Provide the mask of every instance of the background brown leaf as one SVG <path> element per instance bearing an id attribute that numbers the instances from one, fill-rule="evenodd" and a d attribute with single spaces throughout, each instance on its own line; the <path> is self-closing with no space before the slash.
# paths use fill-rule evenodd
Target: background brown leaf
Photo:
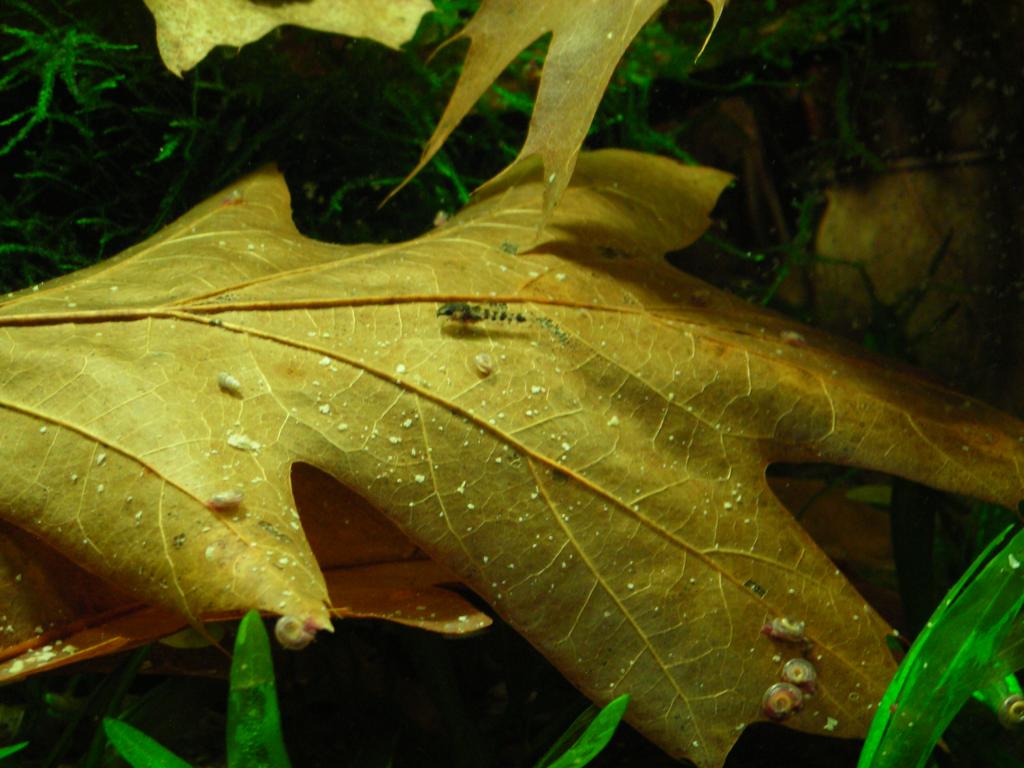
<path id="1" fill-rule="evenodd" d="M 434 8 L 428 0 L 308 0 L 303 2 L 259 3 L 242 0 L 144 0 L 156 21 L 157 42 L 162 60 L 169 70 L 178 75 L 195 66 L 217 45 L 243 46 L 260 38 L 276 27 L 288 24 L 354 37 L 365 37 L 395 48 L 412 38 L 422 16 Z"/>
<path id="2" fill-rule="evenodd" d="M 670 753 L 718 766 L 744 726 L 761 718 L 761 697 L 788 656 L 807 653 L 821 676 L 817 695 L 788 724 L 805 731 L 862 735 L 893 666 L 883 640 L 887 628 L 770 493 L 763 474 L 769 462 L 827 461 L 880 469 L 1005 504 L 1020 497 L 1021 424 L 983 405 L 856 357 L 823 336 L 734 299 L 672 269 L 656 257 L 697 238 L 726 175 L 627 152 L 607 151 L 583 157 L 571 187 L 536 245 L 526 250 L 542 212 L 545 185 L 537 168 L 488 187 L 459 217 L 415 241 L 387 246 L 334 247 L 304 239 L 288 220 L 287 192 L 276 173 L 257 173 L 111 262 L 21 294 L 0 306 L 4 366 L 0 487 L 5 519 L 143 599 L 195 615 L 252 607 L 318 619 L 326 615 L 324 582 L 298 525 L 290 492 L 291 465 L 299 460 L 329 473 L 386 515 L 425 552 L 458 574 L 595 700 L 632 693 L 631 722 Z M 524 320 L 464 324 L 436 315 L 451 300 L 521 314 Z M 781 644 L 760 633 L 765 620 L 782 616 L 806 621 L 808 646 Z M 224 488 L 245 488 L 238 514 L 215 513 L 203 502 Z M 238 379 L 238 393 L 217 387 L 220 371 Z"/>
<path id="3" fill-rule="evenodd" d="M 425 166 L 485 91 L 521 51 L 544 34 L 552 34 L 538 88 L 528 134 L 516 162 L 536 156 L 541 159 L 546 180 L 544 213 L 548 216 L 570 182 L 576 160 L 599 103 L 621 57 L 643 25 L 665 4 L 665 0 L 615 0 L 598 3 L 580 3 L 552 0 L 524 3 L 517 0 L 483 0 L 475 16 L 449 43 L 465 38 L 471 42 L 457 85 L 410 178 Z M 726 4 L 725 0 L 708 0 L 713 10 L 712 32 Z"/>

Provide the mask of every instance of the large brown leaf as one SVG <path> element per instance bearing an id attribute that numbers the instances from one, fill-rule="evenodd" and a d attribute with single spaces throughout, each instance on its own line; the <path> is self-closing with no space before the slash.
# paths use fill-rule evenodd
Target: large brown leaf
<path id="1" fill-rule="evenodd" d="M 289 479 L 294 461 L 320 467 L 382 511 L 427 553 L 461 576 L 596 701 L 629 691 L 631 722 L 667 750 L 704 766 L 719 765 L 744 726 L 761 718 L 761 698 L 787 657 L 807 652 L 821 675 L 817 695 L 787 724 L 809 731 L 861 736 L 893 667 L 884 645 L 885 626 L 778 503 L 764 480 L 771 461 L 828 461 L 877 468 L 996 502 L 1013 503 L 1020 496 L 1021 424 L 978 403 L 857 358 L 824 337 L 734 299 L 668 267 L 659 256 L 696 238 L 727 176 L 623 151 L 583 156 L 572 184 L 537 244 L 525 251 L 541 215 L 545 186 L 536 167 L 492 186 L 454 220 L 413 242 L 384 246 L 334 247 L 303 238 L 290 223 L 287 191 L 276 172 L 261 171 L 202 205 L 148 241 L 102 265 L 20 294 L 0 305 L 0 510 L 8 523 L 142 600 L 194 616 L 253 607 L 326 624 L 326 588 L 295 514 Z M 782 616 L 805 621 L 807 645 L 780 643 L 761 633 L 765 621 Z M 461 314 L 490 318 L 466 323 L 437 313 L 449 301 L 479 306 Z M 215 493 L 245 492 L 238 509 L 209 508 Z"/>

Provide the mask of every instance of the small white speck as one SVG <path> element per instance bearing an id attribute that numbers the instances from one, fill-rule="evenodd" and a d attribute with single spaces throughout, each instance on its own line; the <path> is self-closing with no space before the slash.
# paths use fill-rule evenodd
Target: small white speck
<path id="1" fill-rule="evenodd" d="M 327 356 L 323 356 L 318 362 L 319 365 L 325 367 L 329 366 L 332 362 L 331 358 Z"/>
<path id="2" fill-rule="evenodd" d="M 395 372 L 398 374 L 402 374 L 406 373 L 407 369 L 405 365 L 400 363 L 395 366 Z"/>
<path id="3" fill-rule="evenodd" d="M 317 408 L 321 414 L 328 415 L 331 413 L 331 406 L 327 403 L 323 403 Z"/>
<path id="4" fill-rule="evenodd" d="M 343 432 L 348 430 L 349 426 L 347 423 L 339 423 L 336 427 L 338 431 Z"/>
<path id="5" fill-rule="evenodd" d="M 233 433 L 227 437 L 228 445 L 238 450 L 246 451 L 255 453 L 261 450 L 262 444 L 254 440 L 243 434 Z"/>
<path id="6" fill-rule="evenodd" d="M 38 429 L 41 434 L 45 434 L 47 432 L 47 428 L 46 426 L 42 426 Z"/>
<path id="7" fill-rule="evenodd" d="M 839 724 L 838 720 L 832 717 L 827 717 L 826 723 L 823 727 L 825 731 L 832 732 L 837 728 Z"/>
<path id="8" fill-rule="evenodd" d="M 421 474 L 415 474 L 414 477 L 415 482 L 420 483 L 424 483 L 426 479 L 425 475 Z"/>
<path id="9" fill-rule="evenodd" d="M 1020 562 L 1012 553 L 1008 555 L 1008 561 L 1011 568 L 1015 570 L 1020 567 Z"/>
<path id="10" fill-rule="evenodd" d="M 611 427 L 615 427 L 619 426 L 620 422 L 619 418 L 614 415 L 607 420 L 607 426 Z"/>
<path id="11" fill-rule="evenodd" d="M 232 375 L 226 372 L 219 372 L 216 378 L 218 386 L 223 392 L 233 395 L 239 395 L 241 392 L 241 385 L 238 379 Z"/>
<path id="12" fill-rule="evenodd" d="M 95 462 L 98 467 L 105 463 L 107 457 L 107 453 L 101 453 L 96 456 Z"/>

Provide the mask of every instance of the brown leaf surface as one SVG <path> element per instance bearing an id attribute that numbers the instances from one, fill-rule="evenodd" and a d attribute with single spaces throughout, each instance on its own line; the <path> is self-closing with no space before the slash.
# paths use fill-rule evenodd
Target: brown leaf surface
<path id="1" fill-rule="evenodd" d="M 664 4 L 667 0 L 611 0 L 595 3 L 537 0 L 527 3 L 516 0 L 484 0 L 470 22 L 448 42 L 466 38 L 471 42 L 458 82 L 412 176 L 425 166 L 485 91 L 521 51 L 546 33 L 552 35 L 541 77 L 526 141 L 512 167 L 522 160 L 537 156 L 543 163 L 545 215 L 549 215 L 570 182 L 580 149 L 614 69 L 637 33 Z M 709 39 L 727 0 L 708 0 L 714 11 Z"/>
<path id="2" fill-rule="evenodd" d="M 15 296 L 0 306 L 0 427 L 0 505 L 5 520 L 146 602 L 196 616 L 253 607 L 326 622 L 326 587 L 297 519 L 289 481 L 295 461 L 319 467 L 385 514 L 425 552 L 470 584 L 580 687 L 599 702 L 629 691 L 631 722 L 667 750 L 704 766 L 718 766 L 744 726 L 762 717 L 759 702 L 787 657 L 805 650 L 761 635 L 765 620 L 781 616 L 807 621 L 807 652 L 821 675 L 818 693 L 788 724 L 803 730 L 861 736 L 893 668 L 883 641 L 887 628 L 769 492 L 764 471 L 769 462 L 829 461 L 879 469 L 1004 504 L 1021 497 L 1022 424 L 983 405 L 850 354 L 822 335 L 761 311 L 670 268 L 657 257 L 698 237 L 726 175 L 632 153 L 608 151 L 582 157 L 572 184 L 535 247 L 522 249 L 536 234 L 545 188 L 537 169 L 491 186 L 454 220 L 412 242 L 383 246 L 334 247 L 302 237 L 290 222 L 287 190 L 276 172 L 260 172 L 198 207 L 155 237 L 104 264 Z M 464 323 L 436 315 L 441 304 L 457 300 L 525 318 Z M 216 493 L 241 489 L 246 495 L 239 510 L 215 511 L 204 504 Z M 238 379 L 237 393 L 217 386 L 222 371 Z"/>
<path id="3" fill-rule="evenodd" d="M 459 581 L 456 576 L 423 553 L 357 495 L 321 471 L 300 463 L 292 467 L 292 491 L 302 524 L 326 580 L 332 618 L 379 618 L 447 635 L 465 635 L 489 626 L 493 621 L 460 594 L 440 586 Z M 80 661 L 94 659 L 158 640 L 187 626 L 183 615 L 166 607 L 141 605 L 136 598 L 85 570 L 30 535 L 0 520 L 0 594 L 4 596 L 0 641 L 0 681 L 6 683 Z M 208 621 L 239 619 L 244 611 L 240 608 L 203 616 Z"/>
<path id="4" fill-rule="evenodd" d="M 272 3 L 247 0 L 143 0 L 156 20 L 158 48 L 165 66 L 178 76 L 198 63 L 217 45 L 243 46 L 260 38 L 276 27 L 288 24 L 355 37 L 365 37 L 395 48 L 412 38 L 422 16 L 434 9 L 430 0 L 305 0 L 301 2 Z"/>

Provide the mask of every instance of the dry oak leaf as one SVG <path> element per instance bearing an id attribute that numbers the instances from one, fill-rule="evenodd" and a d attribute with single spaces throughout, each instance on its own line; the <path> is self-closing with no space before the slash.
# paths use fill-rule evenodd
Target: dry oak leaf
<path id="1" fill-rule="evenodd" d="M 630 692 L 630 721 L 668 753 L 718 767 L 745 725 L 763 718 L 760 699 L 789 656 L 808 654 L 820 673 L 817 694 L 785 724 L 805 731 L 862 736 L 894 666 L 883 642 L 887 627 L 772 496 L 764 477 L 769 462 L 827 461 L 883 470 L 1006 505 L 1021 497 L 1022 424 L 979 403 L 849 354 L 826 337 L 739 301 L 669 267 L 660 256 L 700 235 L 726 174 L 627 152 L 584 154 L 565 197 L 530 250 L 543 209 L 544 183 L 537 167 L 490 186 L 454 219 L 411 243 L 334 247 L 301 237 L 290 221 L 287 191 L 278 173 L 258 172 L 121 256 L 0 304 L 0 419 L 0 510 L 7 521 L 143 600 L 196 616 L 248 607 L 325 619 L 325 588 L 292 506 L 288 472 L 295 461 L 319 467 L 379 509 L 427 554 L 457 573 L 595 701 Z M 764 622 L 780 616 L 806 622 L 805 643 L 783 643 L 762 634 Z M 211 495 L 239 487 L 246 497 L 234 514 L 206 507 Z M 218 374 L 230 373 L 238 385 L 225 389 Z"/>
<path id="2" fill-rule="evenodd" d="M 217 45 L 243 46 L 260 38 L 276 27 L 288 24 L 355 37 L 369 38 L 395 49 L 413 37 L 423 15 L 433 10 L 431 0 L 304 0 L 300 2 L 256 2 L 252 0 L 144 0 L 155 19 L 158 48 L 165 66 L 178 76 L 198 63 Z"/>
<path id="3" fill-rule="evenodd" d="M 512 167 L 518 162 L 536 156 L 542 160 L 546 182 L 544 215 L 549 215 L 568 185 L 581 147 L 604 92 L 621 57 L 641 28 L 664 6 L 667 0 L 602 0 L 598 2 L 566 2 L 562 0 L 483 0 L 476 14 L 448 43 L 465 38 L 471 42 L 457 85 L 410 178 L 423 168 L 486 90 L 521 51 L 546 33 L 552 35 L 542 72 L 526 141 Z M 726 4 L 726 0 L 708 0 L 714 13 L 707 43 Z"/>

